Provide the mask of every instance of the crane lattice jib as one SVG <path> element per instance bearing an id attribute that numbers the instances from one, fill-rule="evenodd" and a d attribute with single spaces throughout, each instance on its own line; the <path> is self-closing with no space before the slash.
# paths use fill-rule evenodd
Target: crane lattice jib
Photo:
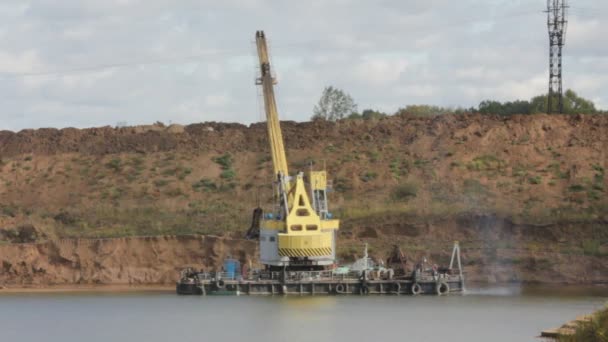
<path id="1" fill-rule="evenodd" d="M 261 77 L 258 82 L 263 88 L 264 103 L 267 121 L 268 133 L 271 148 L 271 152 L 275 176 L 281 174 L 286 177 L 288 174 L 288 170 L 282 134 L 280 127 L 276 102 L 273 87 L 275 81 L 272 76 L 266 40 L 263 30 L 256 32 L 256 43 L 260 64 Z"/>

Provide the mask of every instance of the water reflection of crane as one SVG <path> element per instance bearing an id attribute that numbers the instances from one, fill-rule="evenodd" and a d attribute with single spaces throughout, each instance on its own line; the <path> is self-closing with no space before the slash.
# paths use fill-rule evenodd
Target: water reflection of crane
<path id="1" fill-rule="evenodd" d="M 275 180 L 275 209 L 265 214 L 259 208 L 254 211 L 252 226 L 247 235 L 251 238 L 258 237 L 260 245 L 260 260 L 268 269 L 322 269 L 335 263 L 336 233 L 339 228 L 339 220 L 333 218 L 328 210 L 327 191 L 327 171 L 308 171 L 305 177 L 303 172 L 298 172 L 293 176 L 289 175 L 288 166 L 273 87 L 276 81 L 272 74 L 265 34 L 261 31 L 256 31 L 256 43 L 260 66 L 260 76 L 255 83 L 262 86 L 269 141 Z"/>

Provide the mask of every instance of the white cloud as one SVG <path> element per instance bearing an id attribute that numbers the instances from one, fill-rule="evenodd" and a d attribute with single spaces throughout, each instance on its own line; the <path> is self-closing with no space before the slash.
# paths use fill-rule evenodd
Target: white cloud
<path id="1" fill-rule="evenodd" d="M 0 51 L 0 73 L 14 74 L 15 73 L 28 73 L 40 70 L 44 64 L 38 55 L 37 51 L 33 50 L 26 50 L 28 51 L 20 52 L 8 53 Z"/>
<path id="2" fill-rule="evenodd" d="M 206 105 L 212 108 L 220 108 L 224 107 L 230 103 L 231 99 L 229 95 L 225 94 L 213 94 L 205 96 L 204 101 L 205 105 Z"/>
<path id="3" fill-rule="evenodd" d="M 363 59 L 355 68 L 355 75 L 362 84 L 368 83 L 375 86 L 383 85 L 387 85 L 396 81 L 401 77 L 401 74 L 405 72 L 409 64 L 407 60 L 403 58 L 388 56 L 383 56 L 372 55 L 363 57 Z"/>
<path id="4" fill-rule="evenodd" d="M 183 123 L 206 120 L 251 122 L 259 119 L 257 90 L 254 84 L 257 64 L 253 41 L 255 30 L 264 29 L 269 37 L 273 66 L 279 79 L 277 94 L 282 119 L 307 120 L 324 86 L 333 85 L 350 93 L 362 109 L 370 107 L 390 112 L 409 104 L 476 105 L 483 99 L 513 100 L 527 99 L 547 90 L 548 42 L 542 1 L 515 1 L 383 0 L 373 1 L 335 0 L 304 2 L 282 2 L 270 0 L 225 1 L 197 0 L 111 0 L 53 1 L 33 0 L 0 3 L 0 93 L 3 99 L 0 129 L 16 129 L 45 126 L 94 126 L 126 121 L 132 124 L 177 120 Z M 595 2 L 577 5 L 595 8 L 584 15 L 572 13 L 564 59 L 565 87 L 573 89 L 602 106 L 608 105 L 608 78 L 608 41 L 600 21 L 608 10 L 608 2 Z M 15 74 L 68 70 L 105 65 L 116 67 L 24 77 Z"/>

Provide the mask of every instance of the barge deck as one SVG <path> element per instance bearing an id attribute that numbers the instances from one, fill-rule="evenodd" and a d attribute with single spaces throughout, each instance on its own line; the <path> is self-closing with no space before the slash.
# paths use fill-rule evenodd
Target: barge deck
<path id="1" fill-rule="evenodd" d="M 438 274 L 434 276 L 427 275 L 397 279 L 377 279 L 369 277 L 366 271 L 360 276 L 353 275 L 339 276 L 322 276 L 316 272 L 289 272 L 294 274 L 283 276 L 282 273 L 270 274 L 269 278 L 255 276 L 247 279 L 231 277 L 221 273 L 210 274 L 206 273 L 199 273 L 180 279 L 175 286 L 178 294 L 204 295 L 213 294 L 256 295 L 420 295 L 424 294 L 441 295 L 464 291 L 464 279 L 462 275 Z"/>
<path id="2" fill-rule="evenodd" d="M 464 292 L 465 285 L 460 256 L 459 243 L 455 242 L 450 262 L 448 267 L 440 268 L 435 265 L 431 268 L 425 267 L 426 261 L 417 264 L 411 272 L 405 270 L 405 262 L 399 258 L 403 255 L 397 247 L 394 252 L 403 267 L 397 270 L 376 265 L 369 259 L 366 246 L 363 258 L 348 267 L 337 268 L 333 270 L 311 271 L 291 271 L 286 268 L 281 271 L 256 270 L 240 273 L 237 260 L 226 259 L 227 272 L 198 272 L 190 268 L 184 269 L 176 286 L 176 293 L 184 295 L 206 295 L 210 294 L 253 295 L 421 295 L 425 294 L 442 295 Z"/>

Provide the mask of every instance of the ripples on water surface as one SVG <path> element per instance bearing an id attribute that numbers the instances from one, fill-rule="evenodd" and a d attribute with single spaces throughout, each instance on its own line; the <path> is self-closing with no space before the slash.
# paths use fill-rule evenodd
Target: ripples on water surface
<path id="1" fill-rule="evenodd" d="M 442 297 L 429 296 L 311 297 L 255 297 L 239 296 L 180 297 L 170 293 L 114 293 L 110 294 L 90 293 L 64 294 L 0 294 L 0 341 L 96 342 L 101 341 L 248 341 L 252 342 L 283 341 L 392 341 L 539 341 L 534 338 L 543 329 L 557 326 L 578 315 L 590 312 L 601 307 L 608 297 L 607 288 L 591 288 L 587 289 L 502 287 L 498 288 L 471 288 L 467 294 Z"/>

